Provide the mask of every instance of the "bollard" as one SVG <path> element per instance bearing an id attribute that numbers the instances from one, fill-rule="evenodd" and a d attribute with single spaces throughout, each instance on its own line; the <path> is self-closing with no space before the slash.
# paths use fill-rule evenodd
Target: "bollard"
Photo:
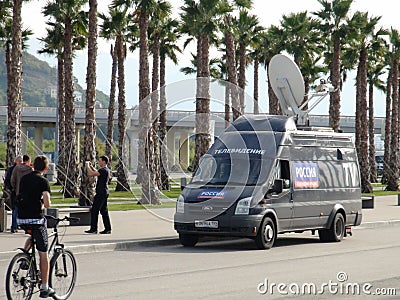
<path id="1" fill-rule="evenodd" d="M 400 194 L 398 194 L 398 206 L 400 206 Z"/>
<path id="2" fill-rule="evenodd" d="M 46 208 L 46 210 L 45 214 L 57 218 L 59 217 L 59 213 L 57 208 Z M 51 219 L 48 219 L 47 222 L 47 227 L 49 228 L 53 228 L 55 225 L 56 221 Z"/>
<path id="3" fill-rule="evenodd" d="M 7 229 L 7 212 L 5 208 L 4 201 L 4 199 L 2 198 L 0 198 L 0 232 L 5 232 Z"/>

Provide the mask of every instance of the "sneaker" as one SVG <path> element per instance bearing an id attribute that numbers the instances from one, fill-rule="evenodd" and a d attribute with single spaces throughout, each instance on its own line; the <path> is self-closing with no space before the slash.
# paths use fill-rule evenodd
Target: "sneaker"
<path id="1" fill-rule="evenodd" d="M 18 233 L 18 230 L 16 229 L 11 229 L 11 233 Z"/>
<path id="2" fill-rule="evenodd" d="M 104 230 L 98 233 L 102 234 L 111 234 L 111 230 Z"/>
<path id="3" fill-rule="evenodd" d="M 42 298 L 47 298 L 53 296 L 55 293 L 54 288 L 53 290 L 50 286 L 48 289 L 42 289 L 41 287 L 39 297 Z"/>
<path id="4" fill-rule="evenodd" d="M 86 230 L 85 233 L 92 234 L 97 234 L 97 230 L 88 229 L 90 230 Z"/>

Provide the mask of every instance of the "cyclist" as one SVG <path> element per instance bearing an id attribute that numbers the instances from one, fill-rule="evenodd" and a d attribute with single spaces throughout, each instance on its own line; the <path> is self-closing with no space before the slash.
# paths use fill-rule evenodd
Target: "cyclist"
<path id="1" fill-rule="evenodd" d="M 51 204 L 50 197 L 50 186 L 48 180 L 43 175 L 48 168 L 48 160 L 46 156 L 37 156 L 34 161 L 34 171 L 22 177 L 20 184 L 20 193 L 17 197 L 18 213 L 18 224 L 25 230 L 31 230 L 32 237 L 29 237 L 26 242 L 24 247 L 27 252 L 31 246 L 31 238 L 33 237 L 36 242 L 36 247 L 38 251 L 40 260 L 40 269 L 41 279 L 40 298 L 46 298 L 52 296 L 56 292 L 48 285 L 49 270 L 48 243 L 48 239 L 46 219 L 44 217 L 44 208 L 48 208 Z"/>

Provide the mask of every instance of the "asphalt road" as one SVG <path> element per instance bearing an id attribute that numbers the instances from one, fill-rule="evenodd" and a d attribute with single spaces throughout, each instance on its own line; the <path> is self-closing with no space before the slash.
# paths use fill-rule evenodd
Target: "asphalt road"
<path id="1" fill-rule="evenodd" d="M 285 299 L 297 292 L 305 299 L 354 299 L 352 293 L 360 287 L 360 296 L 355 298 L 376 299 L 400 299 L 400 226 L 391 226 L 372 229 L 353 229 L 354 235 L 339 243 L 321 243 L 309 233 L 299 234 L 281 235 L 274 248 L 268 251 L 256 250 L 251 240 L 240 240 L 217 242 L 204 242 L 191 249 L 179 246 L 139 247 L 131 250 L 77 255 L 79 272 L 78 281 L 71 299 L 250 299 Z M 0 282 L 4 285 L 4 278 L 8 261 L 0 260 Z M 321 294 L 309 296 L 309 288 L 313 292 L 314 285 L 317 292 L 325 291 Z M 377 293 L 394 293 L 398 295 L 377 297 Z M 0 299 L 5 299 L 4 289 L 0 287 Z M 34 299 L 39 299 L 36 294 Z"/>

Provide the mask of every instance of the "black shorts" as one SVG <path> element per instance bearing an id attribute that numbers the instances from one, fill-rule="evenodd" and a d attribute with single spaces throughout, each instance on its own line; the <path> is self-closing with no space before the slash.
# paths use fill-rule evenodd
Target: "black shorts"
<path id="1" fill-rule="evenodd" d="M 36 249 L 41 252 L 47 252 L 48 250 L 48 237 L 47 228 L 45 225 L 33 224 L 20 224 L 20 227 L 25 230 L 25 232 L 29 234 L 34 238 L 36 245 Z"/>

